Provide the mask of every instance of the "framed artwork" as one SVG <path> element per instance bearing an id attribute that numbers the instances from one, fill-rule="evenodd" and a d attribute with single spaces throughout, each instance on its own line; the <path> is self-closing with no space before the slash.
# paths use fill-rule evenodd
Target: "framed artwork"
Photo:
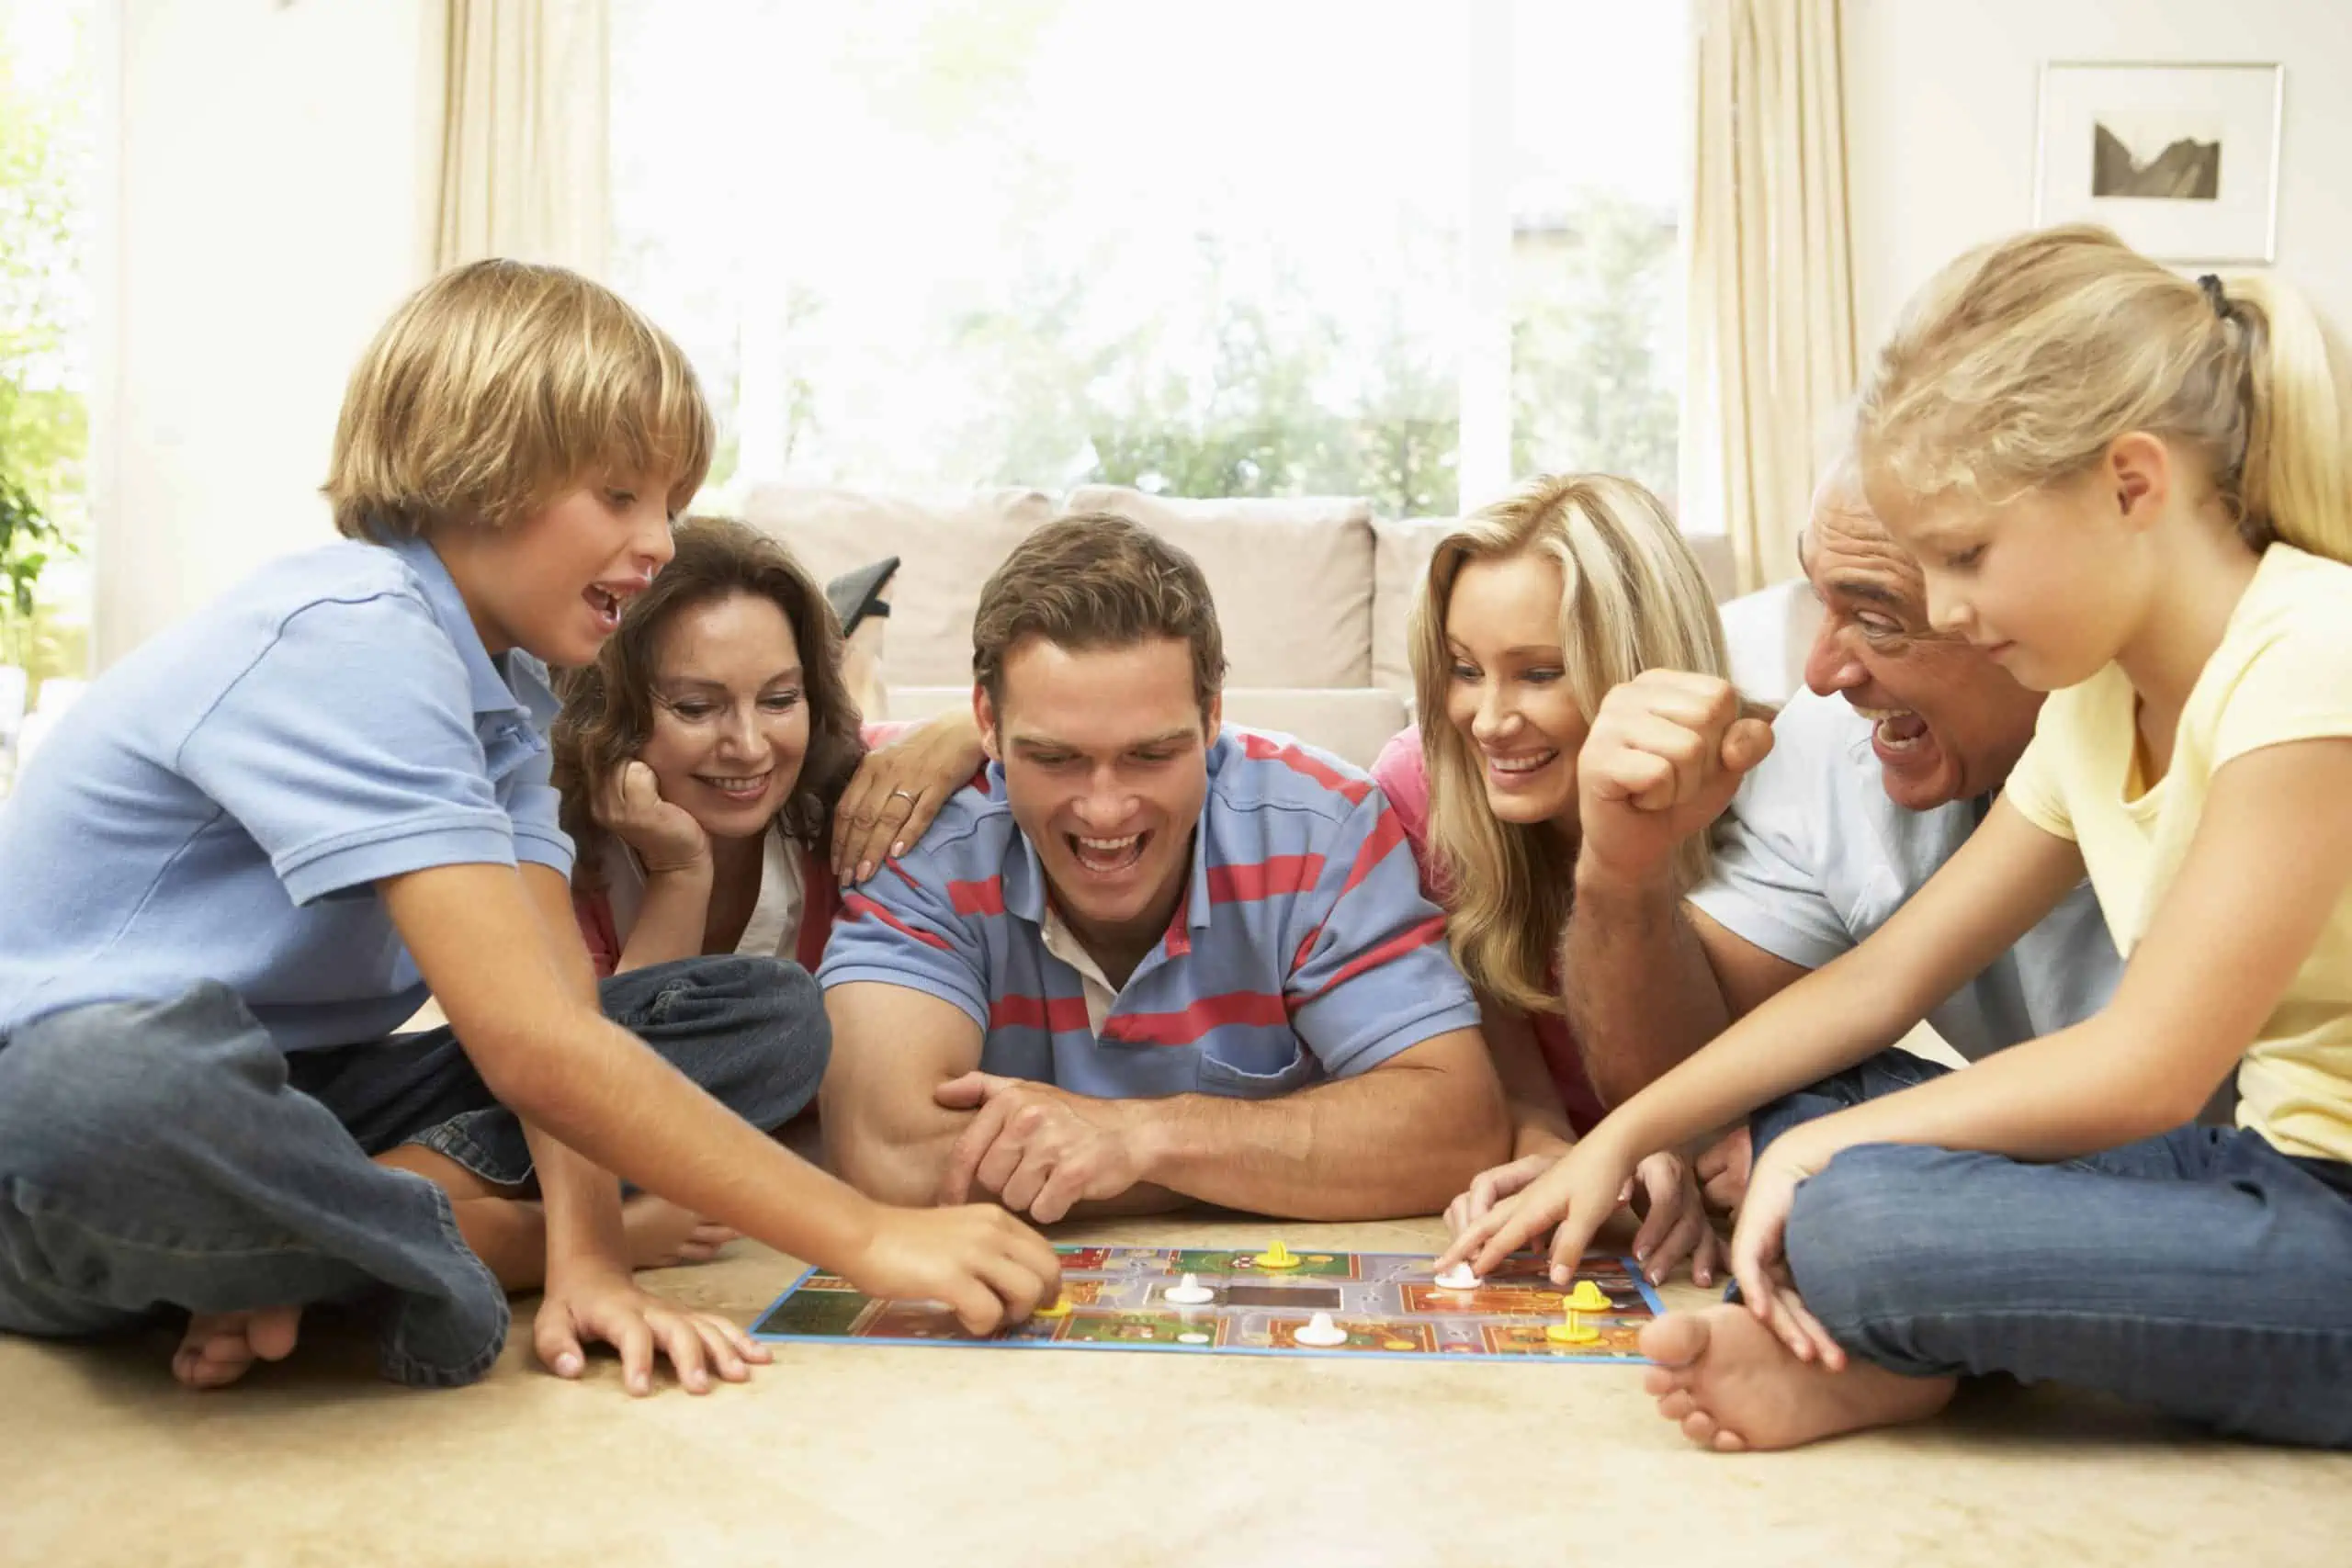
<path id="1" fill-rule="evenodd" d="M 2169 263 L 2260 265 L 2274 261 L 2284 71 L 2278 63 L 2049 62 L 2043 66 L 2041 85 L 2036 194 L 2036 224 L 2089 221 L 2106 225 L 2143 254 Z"/>

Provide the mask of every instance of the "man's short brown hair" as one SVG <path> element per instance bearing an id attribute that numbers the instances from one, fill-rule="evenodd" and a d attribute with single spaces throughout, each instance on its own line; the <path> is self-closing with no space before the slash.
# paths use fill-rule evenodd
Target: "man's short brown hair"
<path id="1" fill-rule="evenodd" d="M 974 626 L 974 674 L 1001 718 L 1004 660 L 1023 640 L 1035 636 L 1070 651 L 1124 649 L 1161 637 L 1184 641 L 1191 649 L 1195 694 L 1204 719 L 1221 690 L 1226 669 L 1220 628 L 1206 581 L 1192 557 L 1143 526 L 1110 513 L 1090 513 L 1061 518 L 1033 531 L 1009 556 L 983 588 Z"/>
<path id="2" fill-rule="evenodd" d="M 685 355 L 671 339 L 609 289 L 560 267 L 492 258 L 446 271 L 409 298 L 382 328 L 353 372 L 342 408 L 325 491 L 340 534 L 364 539 L 418 536 L 451 524 L 498 527 L 520 521 L 583 484 L 623 476 L 665 483 L 672 515 L 681 513 L 702 483 L 715 445 L 712 417 Z"/>

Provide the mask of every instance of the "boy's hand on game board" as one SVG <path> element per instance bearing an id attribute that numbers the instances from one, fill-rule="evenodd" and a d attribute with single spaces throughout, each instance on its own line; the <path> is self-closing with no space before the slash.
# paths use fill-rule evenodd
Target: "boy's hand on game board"
<path id="1" fill-rule="evenodd" d="M 1804 1306 L 1791 1287 L 1781 1246 L 1796 1188 L 1826 1161 L 1808 1160 L 1794 1132 L 1774 1141 L 1754 1165 L 1732 1242 L 1732 1266 L 1745 1304 L 1800 1360 L 1818 1359 L 1832 1371 L 1844 1367 L 1846 1353 Z"/>
<path id="2" fill-rule="evenodd" d="M 1636 1207 L 1644 1217 L 1634 1241 L 1634 1258 L 1652 1284 L 1663 1282 L 1684 1258 L 1690 1258 L 1692 1281 L 1701 1286 L 1712 1285 L 1721 1264 L 1722 1243 L 1707 1219 L 1704 1202 L 1690 1167 L 1676 1154 L 1664 1152 L 1648 1156 L 1637 1168 L 1634 1180 Z"/>
<path id="3" fill-rule="evenodd" d="M 1009 1209 L 1028 1213 L 1039 1224 L 1057 1223 L 1080 1201 L 1117 1198 L 1144 1179 L 1133 1119 L 1136 1102 L 1104 1100 L 1071 1094 L 1054 1086 L 974 1071 L 938 1086 L 934 1099 L 944 1109 L 975 1111 L 975 1117 L 953 1147 L 942 1176 L 940 1202 L 967 1201 L 975 1188 L 993 1194 Z"/>
<path id="4" fill-rule="evenodd" d="M 637 855 L 650 875 L 684 870 L 709 862 L 709 838 L 690 813 L 662 796 L 654 773 L 646 763 L 631 760 L 612 772 L 598 787 L 592 802 L 592 813 L 599 825 L 620 838 Z"/>
<path id="5" fill-rule="evenodd" d="M 1486 1216 L 1498 1201 L 1523 1190 L 1559 1160 L 1566 1148 L 1524 1156 L 1478 1173 L 1466 1190 L 1450 1202 L 1443 1216 L 1450 1234 L 1458 1236 L 1470 1225 Z"/>
<path id="6" fill-rule="evenodd" d="M 627 1391 L 637 1397 L 650 1393 L 656 1354 L 666 1354 L 684 1389 L 698 1395 L 710 1390 L 712 1371 L 727 1382 L 741 1382 L 749 1379 L 749 1363 L 768 1363 L 771 1354 L 736 1324 L 715 1314 L 686 1310 L 640 1290 L 626 1270 L 599 1264 L 550 1279 L 534 1324 L 534 1344 L 540 1361 L 558 1376 L 576 1380 L 585 1369 L 583 1345 L 603 1342 L 620 1351 Z"/>
<path id="7" fill-rule="evenodd" d="M 1457 1237 L 1437 1262 L 1439 1271 L 1466 1259 L 1476 1274 L 1494 1273 L 1510 1256 L 1556 1225 L 1551 1250 L 1553 1281 L 1566 1288 L 1592 1235 L 1623 1201 L 1636 1162 L 1627 1158 L 1597 1129 L 1521 1191 L 1502 1201 Z"/>
<path id="8" fill-rule="evenodd" d="M 887 1208 L 862 1252 L 836 1270 L 865 1293 L 880 1299 L 934 1300 L 946 1303 L 968 1333 L 986 1336 L 1006 1323 L 1021 1321 L 1059 1292 L 1060 1260 L 1046 1239 L 1001 1207 L 979 1204 L 931 1210 Z"/>

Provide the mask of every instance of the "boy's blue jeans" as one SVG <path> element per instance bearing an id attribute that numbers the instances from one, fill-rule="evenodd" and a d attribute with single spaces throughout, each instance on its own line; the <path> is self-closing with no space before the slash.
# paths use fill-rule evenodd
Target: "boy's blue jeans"
<path id="1" fill-rule="evenodd" d="M 168 1002 L 92 1005 L 43 1019 L 0 1043 L 0 1330 L 44 1336 L 85 1336 L 141 1323 L 167 1309 L 213 1313 L 375 1297 L 385 1304 L 380 1356 L 385 1375 L 410 1385 L 455 1385 L 481 1378 L 499 1356 L 509 1323 L 505 1292 L 459 1237 L 447 1195 L 425 1178 L 373 1163 L 370 1156 L 408 1142 L 430 1147 L 495 1184 L 522 1183 L 533 1167 L 518 1118 L 497 1103 L 447 1028 L 350 1047 L 282 1054 L 232 990 L 208 982 Z M 816 1094 L 831 1043 L 820 993 L 806 971 L 771 958 L 725 956 L 683 960 L 616 976 L 601 986 L 605 1011 L 754 1126 L 773 1130 Z"/>
<path id="2" fill-rule="evenodd" d="M 1786 1259 L 1805 1303 L 1849 1353 L 1907 1375 L 2005 1373 L 2099 1389 L 2230 1433 L 2297 1444 L 2352 1447 L 2352 1164 L 2286 1156 L 2252 1131 L 2193 1125 L 2086 1158 L 2046 1166 L 1920 1145 L 1871 1145 L 1849 1148 L 1797 1190 L 1785 1238 Z M 1763 1108 L 1750 1122 L 1756 1151 L 1794 1124 L 1929 1079 L 1947 1069 L 1892 1050 L 1843 1074 Z"/>

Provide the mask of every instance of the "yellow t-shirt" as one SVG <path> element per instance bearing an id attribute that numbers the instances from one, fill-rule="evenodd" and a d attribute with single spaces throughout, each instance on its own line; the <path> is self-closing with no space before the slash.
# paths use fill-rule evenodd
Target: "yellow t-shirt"
<path id="1" fill-rule="evenodd" d="M 2326 737 L 2352 737 L 2352 568 L 2281 544 L 2268 548 L 2183 709 L 2169 770 L 2152 788 L 2144 786 L 2136 741 L 2137 694 L 2117 667 L 2049 697 L 2032 741 L 2005 786 L 2006 797 L 2035 825 L 2077 842 L 2118 950 L 2128 963 L 2182 863 L 2217 770 L 2239 755 L 2268 746 Z M 2290 1155 L 2352 1161 L 2352 891 L 2348 889 L 2240 1066 L 2238 1122 Z"/>

